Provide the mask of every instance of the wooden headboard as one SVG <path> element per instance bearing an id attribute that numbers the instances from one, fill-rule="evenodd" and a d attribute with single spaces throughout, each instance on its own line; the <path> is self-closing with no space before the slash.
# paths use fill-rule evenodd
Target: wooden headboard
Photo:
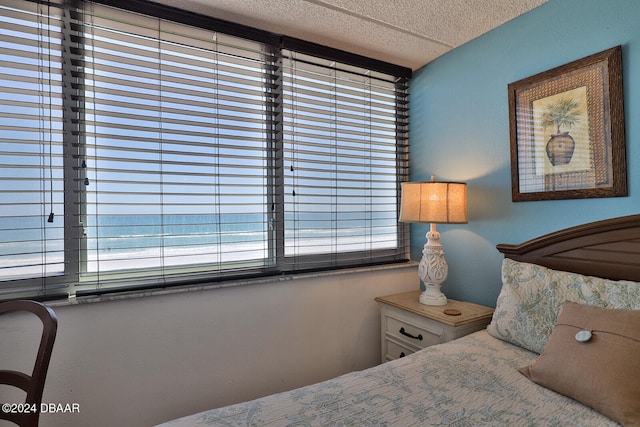
<path id="1" fill-rule="evenodd" d="M 500 244 L 496 247 L 507 258 L 519 261 L 542 265 L 553 269 L 618 280 L 624 280 L 640 281 L 640 214 L 599 221 L 569 228 L 548 234 L 517 245 L 507 244 Z"/>

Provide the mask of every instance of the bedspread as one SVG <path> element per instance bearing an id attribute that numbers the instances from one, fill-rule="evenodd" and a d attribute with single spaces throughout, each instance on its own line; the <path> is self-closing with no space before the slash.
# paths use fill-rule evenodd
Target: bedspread
<path id="1" fill-rule="evenodd" d="M 445 344 L 430 347 L 401 359 L 368 369 L 347 374 L 331 380 L 247 402 L 199 413 L 165 423 L 163 427 L 226 426 L 426 426 L 613 426 L 618 425 L 597 412 L 573 400 L 531 382 L 516 370 L 533 362 L 538 355 L 490 336 L 486 331 L 481 331 Z"/>

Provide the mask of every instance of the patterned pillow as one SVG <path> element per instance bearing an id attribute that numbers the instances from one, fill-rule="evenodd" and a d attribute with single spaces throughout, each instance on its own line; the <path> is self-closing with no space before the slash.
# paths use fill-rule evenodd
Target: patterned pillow
<path id="1" fill-rule="evenodd" d="M 492 336 L 540 354 L 546 346 L 563 303 L 569 301 L 594 306 L 619 309 L 640 310 L 640 283 L 628 281 L 616 281 L 554 270 L 533 264 L 519 262 L 505 258 L 502 265 L 502 288 L 497 300 L 496 307 L 492 320 L 487 329 Z"/>

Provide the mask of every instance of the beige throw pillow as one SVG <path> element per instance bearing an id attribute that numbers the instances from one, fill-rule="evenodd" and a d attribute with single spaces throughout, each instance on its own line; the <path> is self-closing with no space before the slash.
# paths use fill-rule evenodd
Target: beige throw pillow
<path id="1" fill-rule="evenodd" d="M 640 310 L 609 309 L 578 304 L 566 301 L 562 306 L 562 310 L 546 347 L 541 355 L 533 365 L 522 368 L 520 372 L 536 383 L 572 398 L 598 411 L 604 415 L 626 426 L 640 426 Z M 591 338 L 585 342 L 578 341 L 576 334 L 581 331 L 591 331 Z M 588 333 L 582 332 L 581 337 L 589 337 Z"/>

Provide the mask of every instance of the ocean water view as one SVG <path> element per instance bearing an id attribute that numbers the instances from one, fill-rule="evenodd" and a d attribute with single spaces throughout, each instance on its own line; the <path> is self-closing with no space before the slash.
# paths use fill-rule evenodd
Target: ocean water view
<path id="1" fill-rule="evenodd" d="M 84 237 L 76 250 L 81 251 L 80 259 L 85 262 L 85 272 L 89 273 L 214 264 L 216 269 L 224 269 L 226 265 L 234 265 L 239 262 L 266 263 L 269 257 L 269 222 L 266 214 L 235 214 L 231 215 L 117 215 L 89 217 L 84 232 Z M 0 230 L 0 280 L 60 273 L 64 271 L 64 218 L 60 216 L 52 223 L 46 223 L 46 217 L 17 218 L 11 223 L 5 223 Z M 395 219 L 376 219 L 375 234 L 371 234 L 371 221 L 357 220 L 346 221 L 340 226 L 319 213 L 294 220 L 292 215 L 286 216 L 285 256 L 295 256 L 337 252 L 347 252 L 396 247 L 397 241 Z M 47 235 L 45 248 L 41 243 L 42 233 Z M 37 222 L 44 222 L 44 228 L 38 228 Z"/>

